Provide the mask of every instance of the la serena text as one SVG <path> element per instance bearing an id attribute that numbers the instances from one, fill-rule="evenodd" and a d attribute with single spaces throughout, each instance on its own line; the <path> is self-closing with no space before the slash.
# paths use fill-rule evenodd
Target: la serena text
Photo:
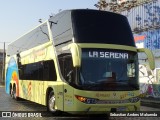
<path id="1" fill-rule="evenodd" d="M 89 57 L 94 58 L 109 58 L 122 59 L 128 59 L 129 55 L 128 57 L 128 53 L 124 53 L 110 52 L 103 52 L 93 51 L 89 51 Z"/>

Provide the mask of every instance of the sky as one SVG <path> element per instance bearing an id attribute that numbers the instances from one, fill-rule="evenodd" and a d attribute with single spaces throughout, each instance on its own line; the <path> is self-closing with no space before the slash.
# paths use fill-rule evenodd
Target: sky
<path id="1" fill-rule="evenodd" d="M 53 15 L 58 13 L 60 10 L 73 9 L 80 9 L 82 8 L 87 9 L 85 8 L 94 9 L 98 9 L 93 5 L 95 4 L 99 1 L 97 0 L 4 0 L 0 2 L 0 49 L 3 49 L 4 43 L 5 41 L 6 45 L 6 49 L 9 43 L 14 41 L 21 36 L 26 33 L 40 24 L 38 21 L 40 20 L 38 19 L 42 19 L 42 21 L 46 21 L 49 17 L 49 15 Z"/>

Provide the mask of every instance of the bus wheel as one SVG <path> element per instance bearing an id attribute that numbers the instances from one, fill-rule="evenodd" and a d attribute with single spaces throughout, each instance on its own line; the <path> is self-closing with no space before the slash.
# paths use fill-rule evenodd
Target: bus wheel
<path id="1" fill-rule="evenodd" d="M 14 99 L 13 90 L 13 88 L 11 88 L 10 93 L 11 98 Z"/>
<path id="2" fill-rule="evenodd" d="M 48 96 L 48 101 L 47 110 L 52 113 L 56 115 L 58 114 L 58 112 L 55 108 L 55 101 L 56 99 L 53 91 L 51 91 Z"/>
<path id="3" fill-rule="evenodd" d="M 18 100 L 18 97 L 16 95 L 16 87 L 14 85 L 12 92 L 12 98 L 16 100 Z"/>

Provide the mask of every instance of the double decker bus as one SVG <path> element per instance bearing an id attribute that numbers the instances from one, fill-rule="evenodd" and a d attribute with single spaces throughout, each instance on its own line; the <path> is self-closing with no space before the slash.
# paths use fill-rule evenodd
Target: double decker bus
<path id="1" fill-rule="evenodd" d="M 145 52 L 148 58 L 149 64 L 151 69 L 154 69 L 154 59 L 151 51 L 145 48 L 137 49 L 134 40 L 130 26 L 126 17 L 119 14 L 103 11 L 84 9 L 76 9 L 74 10 L 65 10 L 52 17 L 15 41 L 8 45 L 6 60 L 6 79 L 5 83 L 6 87 L 6 93 L 10 94 L 13 99 L 21 98 L 47 106 L 48 111 L 55 113 L 60 111 L 69 112 L 87 113 L 89 114 L 93 112 L 98 113 L 104 113 L 109 111 L 113 112 L 120 111 L 139 111 L 140 107 L 138 71 L 138 52 Z"/>

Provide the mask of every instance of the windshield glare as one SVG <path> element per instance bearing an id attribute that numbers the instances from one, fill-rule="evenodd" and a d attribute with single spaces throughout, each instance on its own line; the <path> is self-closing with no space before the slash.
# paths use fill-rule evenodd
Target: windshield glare
<path id="1" fill-rule="evenodd" d="M 114 89 L 119 90 L 138 89 L 138 74 L 137 54 L 134 52 L 123 51 L 117 50 L 119 51 L 113 50 L 108 50 L 104 49 L 98 50 L 95 49 L 91 50 L 83 49 L 82 52 L 82 65 L 80 69 L 80 80 L 82 85 L 90 85 L 90 88 L 92 85 L 96 86 L 92 88 L 94 88 L 98 86 L 101 86 L 102 89 L 104 84 L 105 89 L 109 89 L 113 90 Z M 115 86 L 117 87 L 113 87 L 113 85 Z M 111 85 L 110 87 L 108 86 Z"/>

